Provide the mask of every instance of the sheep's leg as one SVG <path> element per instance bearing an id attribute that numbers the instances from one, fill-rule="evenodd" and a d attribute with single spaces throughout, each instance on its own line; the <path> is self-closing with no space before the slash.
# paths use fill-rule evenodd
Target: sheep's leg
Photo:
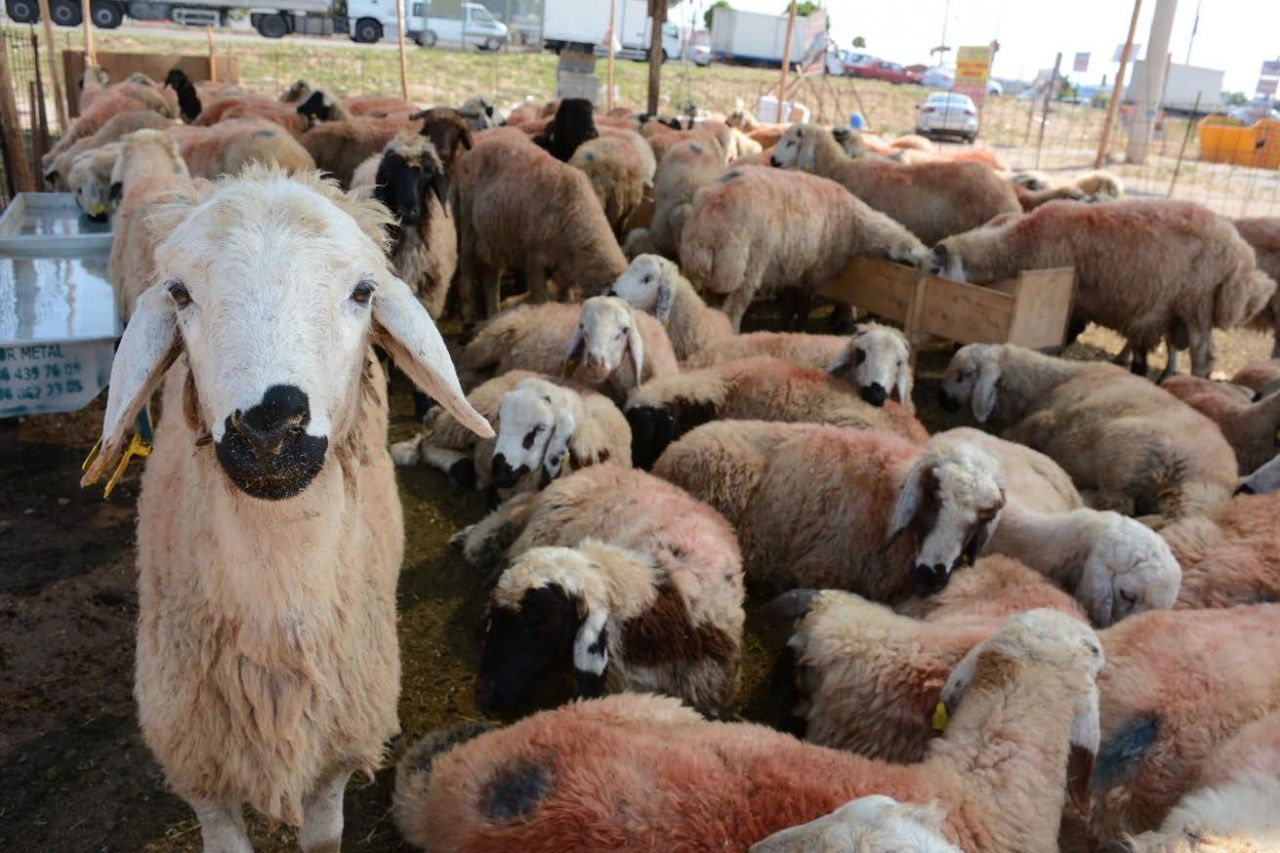
<path id="1" fill-rule="evenodd" d="M 807 331 L 814 296 L 813 292 L 802 286 L 797 292 L 788 327 L 789 331 L 803 332 Z"/>
<path id="2" fill-rule="evenodd" d="M 501 269 L 497 267 L 485 267 L 481 272 L 482 284 L 483 311 L 486 318 L 495 316 L 500 312 L 501 280 Z"/>
<path id="3" fill-rule="evenodd" d="M 476 484 L 476 470 L 472 455 L 452 448 L 447 448 L 423 443 L 420 448 L 421 457 L 424 462 L 448 475 L 453 485 L 461 490 L 472 490 Z"/>
<path id="4" fill-rule="evenodd" d="M 481 297 L 479 290 L 477 263 L 472 253 L 464 246 L 459 253 L 457 271 L 458 285 L 457 289 L 463 323 L 468 324 L 474 323 L 477 319 L 477 308 L 480 307 Z"/>
<path id="5" fill-rule="evenodd" d="M 1166 336 L 1165 341 L 1167 354 L 1166 357 L 1166 365 L 1159 377 L 1158 382 L 1177 374 L 1177 348 L 1173 341 L 1172 336 Z"/>
<path id="6" fill-rule="evenodd" d="M 341 770 L 320 784 L 304 804 L 303 823 L 298 836 L 299 847 L 306 853 L 338 853 L 341 848 L 343 824 L 343 802 L 345 789 L 351 774 L 349 770 Z"/>
<path id="7" fill-rule="evenodd" d="M 464 555 L 473 566 L 482 569 L 495 568 L 505 557 L 506 551 L 524 531 L 534 507 L 533 495 L 525 493 L 511 498 L 479 522 L 465 529 L 451 539 L 452 544 L 461 544 Z"/>
<path id="8" fill-rule="evenodd" d="M 1189 330 L 1189 347 L 1192 366 L 1192 375 L 1201 378 L 1209 378 L 1214 358 L 1213 345 L 1211 333 Z"/>
<path id="9" fill-rule="evenodd" d="M 205 800 L 190 803 L 201 826 L 203 850 L 207 853 L 252 853 L 253 848 L 248 838 L 240 804 L 221 803 Z"/>
<path id="10" fill-rule="evenodd" d="M 1121 366 L 1129 365 L 1131 356 L 1135 355 L 1134 351 L 1135 349 L 1131 342 L 1126 341 L 1122 349 L 1112 360 L 1112 363 Z"/>
<path id="11" fill-rule="evenodd" d="M 541 266 L 536 266 L 526 272 L 529 297 L 529 301 L 534 304 L 542 304 L 549 301 L 549 294 L 547 286 L 547 273 Z"/>
<path id="12" fill-rule="evenodd" d="M 1149 369 L 1149 353 L 1145 348 L 1137 347 L 1131 347 L 1132 357 L 1130 368 L 1131 373 L 1139 376 L 1146 377 Z"/>
<path id="13" fill-rule="evenodd" d="M 734 332 L 740 332 L 741 322 L 755 295 L 759 282 L 750 282 L 744 281 L 741 286 L 729 293 L 725 299 L 721 309 L 729 318 Z"/>

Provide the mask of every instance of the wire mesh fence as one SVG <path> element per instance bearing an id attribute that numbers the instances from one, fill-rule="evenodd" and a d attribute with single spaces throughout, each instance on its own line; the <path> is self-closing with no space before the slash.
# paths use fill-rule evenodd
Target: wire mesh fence
<path id="1" fill-rule="evenodd" d="M 1120 175 L 1132 195 L 1196 200 L 1228 216 L 1280 216 L 1280 127 L 1259 130 L 1222 125 L 1220 118 L 1171 114 L 1159 116 L 1145 162 L 1135 166 L 1124 161 L 1133 119 L 1131 106 L 1121 106 L 1102 165 Z M 556 56 L 536 49 L 542 38 L 542 0 L 485 0 L 490 17 L 507 27 L 508 38 L 496 51 L 478 40 L 448 33 L 431 47 L 418 46 L 429 24 L 451 0 L 409 3 L 410 19 L 418 21 L 407 45 L 408 100 L 420 104 L 457 103 L 479 94 L 503 108 L 518 102 L 551 100 L 556 90 Z M 300 78 L 338 94 L 401 94 L 400 67 L 394 38 L 375 44 L 356 44 L 344 36 L 266 41 L 242 29 L 233 37 L 222 29 L 212 34 L 215 53 L 235 59 L 242 89 L 275 96 Z M 989 147 L 1010 170 L 1038 169 L 1062 177 L 1094 167 L 1106 113 L 1105 101 L 1079 103 L 1013 95 L 992 95 L 982 107 L 978 145 Z M 842 77 L 792 77 L 786 99 L 808 106 L 813 121 L 846 126 L 853 112 L 861 113 L 871 129 L 889 138 L 916 130 L 916 109 L 929 93 L 925 88 Z M 716 64 L 705 68 L 677 58 L 664 64 L 660 102 L 663 113 L 724 114 L 743 107 L 753 110 L 762 97 L 777 94 L 778 71 Z M 98 33 L 97 50 L 207 55 L 208 47 L 204 32 L 151 25 L 145 35 Z M 2 28 L 14 70 L 15 97 L 30 149 L 35 63 L 31 37 L 43 34 L 29 26 Z M 647 98 L 648 72 L 646 63 L 619 57 L 614 70 L 615 103 L 642 110 Z M 84 50 L 81 31 L 58 29 L 56 50 Z M 46 116 L 56 133 L 56 114 L 48 80 L 43 80 Z M 604 96 L 608 64 L 601 58 L 594 69 Z M 1256 138 L 1222 142 L 1220 136 L 1256 132 Z M 41 44 L 41 68 L 48 69 Z M 73 98 L 79 83 L 70 81 Z"/>

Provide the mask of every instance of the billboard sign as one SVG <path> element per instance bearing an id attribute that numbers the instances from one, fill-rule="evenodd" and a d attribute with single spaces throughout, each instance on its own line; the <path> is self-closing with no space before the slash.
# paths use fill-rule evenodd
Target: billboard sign
<path id="1" fill-rule="evenodd" d="M 956 69 L 952 91 L 969 96 L 980 108 L 983 104 L 987 93 L 987 87 L 993 55 L 993 48 L 990 44 L 980 46 L 962 46 L 957 49 L 956 58 Z"/>
<path id="2" fill-rule="evenodd" d="M 1090 62 L 1090 53 L 1086 52 L 1078 52 L 1075 55 L 1073 68 L 1074 72 L 1083 73 L 1088 71 Z"/>

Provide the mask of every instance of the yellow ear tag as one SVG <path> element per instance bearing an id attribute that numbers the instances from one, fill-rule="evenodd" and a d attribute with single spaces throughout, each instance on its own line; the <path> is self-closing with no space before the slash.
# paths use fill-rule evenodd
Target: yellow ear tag
<path id="1" fill-rule="evenodd" d="M 577 359 L 571 358 L 565 360 L 562 369 L 562 377 L 569 377 L 575 369 L 578 363 Z"/>
<path id="2" fill-rule="evenodd" d="M 105 485 L 103 495 L 104 499 L 109 497 L 117 482 L 124 472 L 133 457 L 144 458 L 149 456 L 152 450 L 152 445 L 135 432 L 132 436 L 119 462 Z M 102 442 L 100 438 L 95 444 L 82 464 L 82 471 L 86 471 L 99 454 Z"/>
<path id="3" fill-rule="evenodd" d="M 939 700 L 932 715 L 931 726 L 934 732 L 944 732 L 948 726 L 949 720 L 949 716 L 945 704 Z"/>

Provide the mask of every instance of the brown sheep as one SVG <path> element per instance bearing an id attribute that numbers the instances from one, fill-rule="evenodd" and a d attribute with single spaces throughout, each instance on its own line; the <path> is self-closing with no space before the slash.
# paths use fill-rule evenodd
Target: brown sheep
<path id="1" fill-rule="evenodd" d="M 366 118 L 354 118 L 345 120 L 319 122 L 300 136 L 299 141 L 314 160 L 317 167 L 332 174 L 343 187 L 349 187 L 355 171 L 365 159 L 382 151 L 395 135 L 403 130 L 418 130 L 416 123 L 402 120 L 390 120 Z"/>
<path id="2" fill-rule="evenodd" d="M 472 132 L 464 116 L 456 109 L 445 107 L 436 107 L 413 114 L 412 119 L 423 121 L 420 133 L 431 141 L 442 162 L 446 178 L 451 180 L 461 157 L 473 147 L 474 141 Z"/>
<path id="3" fill-rule="evenodd" d="M 601 136 L 579 146 L 569 161 L 569 165 L 579 169 L 587 175 L 615 235 L 620 235 L 624 225 L 643 199 L 645 184 L 644 163 L 634 147 L 625 140 L 607 136 Z"/>
<path id="4" fill-rule="evenodd" d="M 975 163 L 951 162 L 933 162 L 905 165 L 863 156 L 849 157 L 829 129 L 799 123 L 792 126 L 775 148 L 771 159 L 772 165 L 800 169 L 835 180 L 872 208 L 885 213 L 905 226 L 926 244 L 932 245 L 948 236 L 977 228 L 999 214 L 1021 212 L 1021 207 L 1011 185 L 988 167 Z"/>
<path id="5" fill-rule="evenodd" d="M 82 113 L 44 157 L 43 165 L 48 167 L 64 152 L 81 139 L 95 134 L 112 118 L 119 113 L 144 107 L 166 118 L 172 119 L 176 113 L 156 89 L 129 82 L 129 88 L 121 88 L 126 84 L 117 84 L 93 99 L 88 109 Z M 155 94 L 156 98 L 138 96 L 145 90 Z"/>
<path id="6" fill-rule="evenodd" d="M 679 240 L 685 222 L 692 208 L 695 193 L 704 186 L 711 183 L 725 171 L 725 152 L 713 138 L 683 140 L 670 147 L 660 159 L 654 178 L 654 214 L 648 228 L 637 228 L 627 236 L 624 248 L 629 258 L 646 253 L 656 253 L 672 259 L 679 257 Z"/>
<path id="7" fill-rule="evenodd" d="M 498 313 L 499 275 L 503 269 L 524 271 L 532 302 L 546 302 L 548 297 L 547 278 L 555 280 L 563 299 L 575 288 L 587 295 L 603 294 L 628 265 L 588 179 L 580 170 L 559 162 L 515 129 L 486 134 L 459 163 L 451 186 L 451 204 L 457 218 L 459 237 L 459 284 L 464 320 Z"/>
<path id="8" fill-rule="evenodd" d="M 1274 393 L 1257 402 L 1242 397 L 1235 386 L 1190 376 L 1174 376 L 1162 381 L 1161 386 L 1218 424 L 1225 438 L 1235 451 L 1241 475 L 1246 477 L 1274 457 L 1280 444 L 1280 393 Z"/>
<path id="9" fill-rule="evenodd" d="M 81 138 L 52 159 L 45 158 L 44 183 L 62 191 L 67 189 L 66 180 L 69 174 L 71 163 L 77 155 L 85 151 L 98 148 L 116 141 L 137 130 L 146 129 L 163 129 L 173 125 L 173 121 L 151 109 L 129 109 L 113 116 L 91 135 Z"/>
<path id="10" fill-rule="evenodd" d="M 1280 217 L 1239 218 L 1233 222 L 1240 236 L 1254 248 L 1258 267 L 1274 280 L 1280 283 Z M 1253 325 L 1271 331 L 1274 336 L 1272 356 L 1280 359 L 1280 292 L 1255 319 Z"/>
<path id="11" fill-rule="evenodd" d="M 250 162 L 259 162 L 268 165 L 277 164 L 292 175 L 316 169 L 316 165 L 309 154 L 298 141 L 273 122 L 262 119 L 240 119 L 220 123 L 210 127 L 180 126 L 171 131 L 178 142 L 192 176 L 213 179 L 226 175 L 236 175 Z"/>

